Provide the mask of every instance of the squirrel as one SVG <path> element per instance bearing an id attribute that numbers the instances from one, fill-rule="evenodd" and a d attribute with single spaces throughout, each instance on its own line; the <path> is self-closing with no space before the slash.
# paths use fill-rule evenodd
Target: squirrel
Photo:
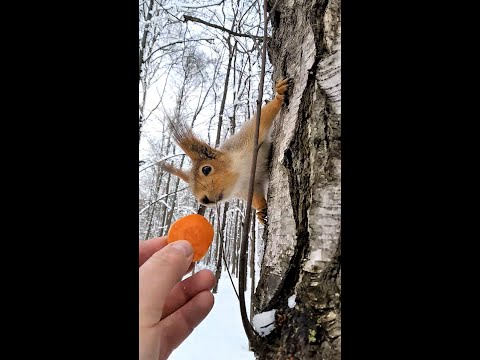
<path id="1" fill-rule="evenodd" d="M 224 141 L 218 148 L 214 148 L 198 138 L 184 121 L 169 122 L 169 130 L 174 140 L 192 161 L 192 167 L 187 172 L 177 168 L 170 164 L 161 165 L 164 170 L 184 180 L 189 186 L 198 202 L 208 207 L 215 206 L 216 202 L 226 201 L 234 197 L 247 200 L 254 143 L 254 138 L 256 114 L 244 123 L 240 130 Z M 256 210 L 257 217 L 260 223 L 265 225 L 267 221 L 267 203 L 265 198 L 268 175 L 268 167 L 267 163 L 271 145 L 271 132 L 274 119 L 281 109 L 290 79 L 282 79 L 276 83 L 276 91 L 274 99 L 262 106 L 261 111 L 258 143 L 259 147 L 257 159 L 252 207 Z"/>

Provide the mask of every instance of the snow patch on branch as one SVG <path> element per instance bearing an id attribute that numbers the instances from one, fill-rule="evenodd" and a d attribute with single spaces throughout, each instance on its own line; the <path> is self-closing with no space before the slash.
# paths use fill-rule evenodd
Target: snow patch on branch
<path id="1" fill-rule="evenodd" d="M 294 294 L 288 298 L 288 304 L 289 308 L 294 308 L 295 304 L 296 306 L 296 300 L 295 302 L 296 296 L 296 294 Z"/>
<path id="2" fill-rule="evenodd" d="M 257 332 L 262 336 L 265 336 L 271 333 L 275 327 L 275 317 L 276 309 L 261 313 L 254 316 L 252 320 L 252 325 Z"/>

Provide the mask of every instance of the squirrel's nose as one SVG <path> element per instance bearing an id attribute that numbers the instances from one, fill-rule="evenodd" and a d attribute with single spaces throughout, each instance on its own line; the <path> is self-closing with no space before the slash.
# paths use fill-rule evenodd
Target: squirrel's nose
<path id="1" fill-rule="evenodd" d="M 204 204 L 208 204 L 212 202 L 207 198 L 209 197 L 205 196 L 201 199 L 201 202 Z"/>

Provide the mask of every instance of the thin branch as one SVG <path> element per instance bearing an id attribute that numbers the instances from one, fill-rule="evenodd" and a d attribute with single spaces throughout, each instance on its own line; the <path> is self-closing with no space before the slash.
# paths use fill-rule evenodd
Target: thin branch
<path id="1" fill-rule="evenodd" d="M 217 71 L 216 72 L 217 69 L 218 63 L 215 67 L 214 75 L 213 76 L 213 80 L 204 97 L 203 96 L 203 101 L 198 103 L 197 108 L 194 113 L 192 123 L 193 125 L 193 123 L 199 114 L 203 109 L 205 102 L 212 88 L 214 87 L 216 79 Z M 201 99 L 201 96 L 198 98 Z M 202 73 L 202 77 L 203 79 L 203 75 Z M 202 84 L 203 86 L 203 81 Z"/>
<path id="2" fill-rule="evenodd" d="M 260 78 L 259 91 L 257 102 L 257 106 L 256 123 L 254 137 L 254 143 L 250 179 L 249 186 L 246 209 L 241 245 L 240 255 L 239 278 L 240 304 L 241 317 L 244 329 L 251 345 L 259 344 L 260 340 L 259 336 L 253 328 L 248 319 L 246 309 L 244 288 L 246 289 L 247 258 L 246 257 L 248 236 L 250 228 L 250 223 L 255 176 L 258 151 L 258 145 L 260 122 L 265 72 L 267 37 L 267 17 L 266 0 L 264 0 L 263 3 L 264 16 L 263 35 L 264 36 L 262 54 L 262 62 Z"/>
<path id="3" fill-rule="evenodd" d="M 151 109 L 148 115 L 144 117 L 144 113 L 146 101 L 147 91 L 145 90 L 144 92 L 143 101 L 141 105 L 141 109 L 140 109 L 142 117 L 142 122 L 144 123 L 149 120 L 150 116 L 152 115 L 154 111 L 158 109 L 163 100 L 163 97 L 165 93 L 166 87 L 168 83 L 168 79 L 170 75 L 170 73 L 173 67 L 173 64 L 171 64 L 168 69 L 166 76 L 165 82 L 162 93 L 159 92 L 157 86 L 156 90 L 159 97 L 158 103 Z M 149 86 L 150 86 L 154 83 L 150 83 Z M 163 73 L 160 77 L 164 75 Z"/>
<path id="4" fill-rule="evenodd" d="M 201 19 L 187 15 L 184 15 L 183 18 L 184 18 L 184 22 L 186 22 L 190 21 L 200 23 L 205 25 L 211 27 L 221 30 L 230 34 L 230 35 L 242 37 L 246 37 L 261 41 L 262 41 L 267 38 L 265 37 L 256 36 L 254 35 L 244 34 L 233 31 L 221 26 L 207 22 Z"/>
<path id="5" fill-rule="evenodd" d="M 251 9 L 251 8 L 257 3 L 253 2 L 252 3 L 242 15 L 239 21 L 239 27 L 243 19 L 248 13 Z"/>
<path id="6" fill-rule="evenodd" d="M 200 41 L 206 41 L 210 43 L 216 39 L 207 38 L 209 39 L 189 39 L 179 40 L 162 46 L 156 49 L 152 52 L 150 54 L 144 61 L 144 62 L 148 62 L 153 55 L 154 54 L 159 51 L 171 46 L 178 44 L 187 42 Z"/>
<path id="7" fill-rule="evenodd" d="M 181 154 L 177 154 L 169 155 L 163 158 L 158 161 L 148 165 L 140 170 L 139 173 L 151 167 L 167 160 L 170 158 L 178 156 L 185 156 L 185 154 L 183 153 Z"/>
<path id="8" fill-rule="evenodd" d="M 218 123 L 216 139 L 215 143 L 215 147 L 218 147 L 220 144 L 220 139 L 223 121 L 225 107 L 228 90 L 229 80 L 231 70 L 231 66 L 232 60 L 237 46 L 232 46 L 230 43 L 230 35 L 227 42 L 229 50 L 229 55 L 227 67 L 227 71 L 225 77 L 224 87 L 222 101 L 220 106 Z"/>
<path id="9" fill-rule="evenodd" d="M 218 6 L 223 4 L 225 0 L 222 0 L 217 3 L 202 5 L 196 5 L 196 6 L 184 4 L 179 4 L 177 5 L 181 8 L 196 9 L 209 7 L 214 6 Z"/>
<path id="10" fill-rule="evenodd" d="M 233 288 L 236 294 L 237 298 L 238 299 L 239 299 L 239 295 L 233 281 L 232 277 L 230 273 L 229 267 L 225 258 L 225 252 L 223 252 L 222 255 L 226 268 L 227 272 L 231 282 Z M 221 240 L 222 241 L 223 241 L 222 237 Z"/>
<path id="11" fill-rule="evenodd" d="M 181 22 L 181 19 L 180 19 L 169 11 L 172 8 L 168 8 L 164 6 L 157 0 L 154 1 L 159 5 L 160 9 L 161 8 L 168 14 L 170 15 L 180 22 Z"/>
<path id="12" fill-rule="evenodd" d="M 141 210 L 139 213 L 140 216 L 144 211 L 145 211 L 151 206 L 162 200 L 164 198 L 170 195 L 172 195 L 184 190 L 188 188 L 188 186 L 179 190 L 171 192 L 172 193 L 166 194 L 162 196 L 158 199 L 152 202 Z"/>

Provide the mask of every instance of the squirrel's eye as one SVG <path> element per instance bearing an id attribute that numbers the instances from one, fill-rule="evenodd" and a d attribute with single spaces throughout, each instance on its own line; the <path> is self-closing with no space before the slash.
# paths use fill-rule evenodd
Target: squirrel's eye
<path id="1" fill-rule="evenodd" d="M 202 169 L 203 174 L 206 176 L 211 172 L 212 168 L 209 166 L 204 166 Z"/>

